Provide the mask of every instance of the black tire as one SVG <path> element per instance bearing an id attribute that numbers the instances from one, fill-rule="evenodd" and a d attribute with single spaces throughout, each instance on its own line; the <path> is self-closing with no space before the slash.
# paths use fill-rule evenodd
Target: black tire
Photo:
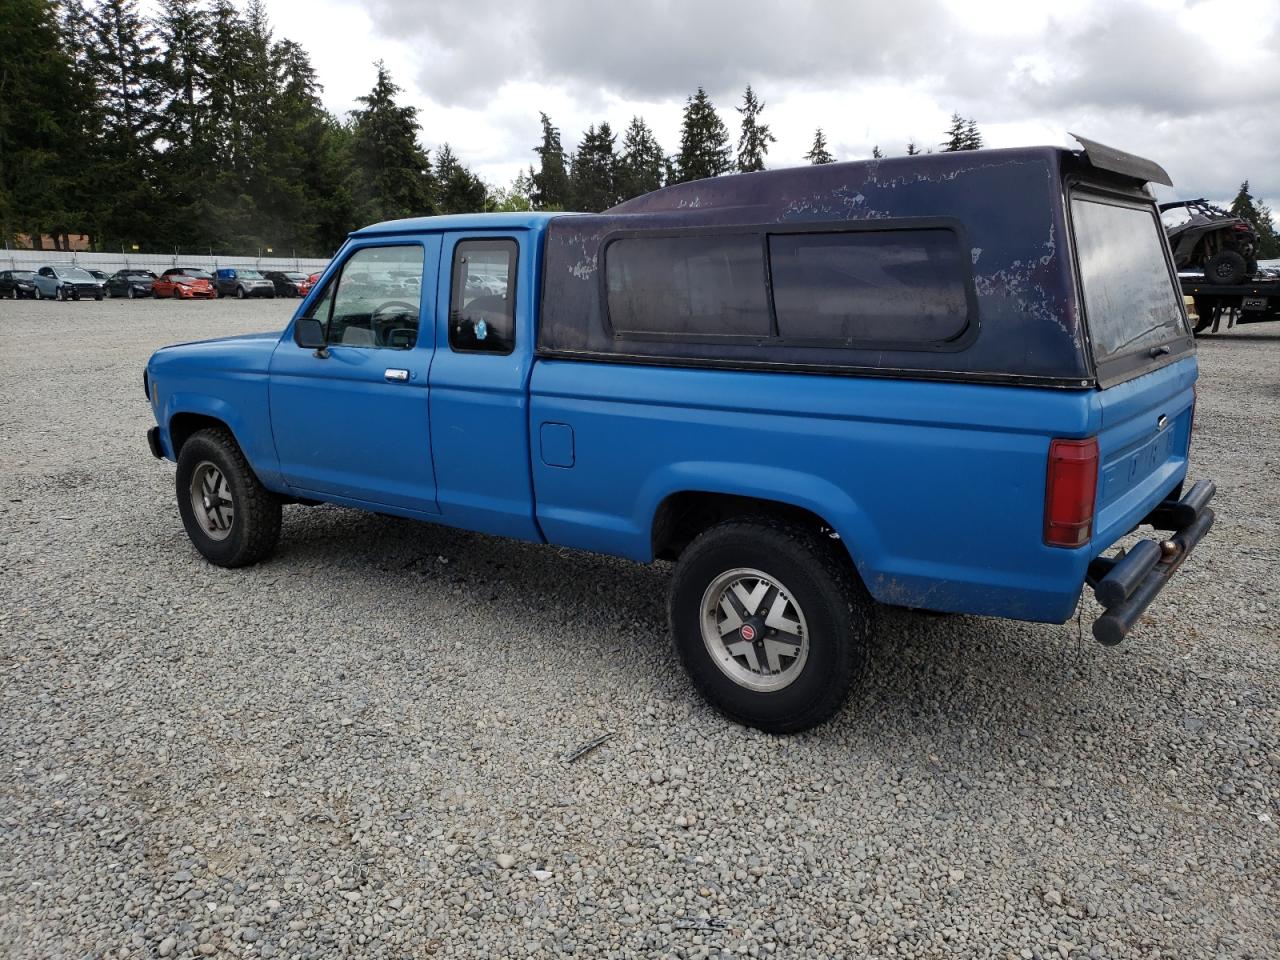
<path id="1" fill-rule="evenodd" d="M 127 288 L 126 297 L 129 299 L 136 299 L 136 293 L 134 287 L 130 286 Z"/>
<path id="2" fill-rule="evenodd" d="M 236 568 L 254 564 L 266 558 L 274 551 L 280 537 L 282 504 L 279 497 L 262 486 L 230 432 L 223 428 L 208 428 L 195 433 L 183 444 L 177 459 L 176 486 L 178 505 L 184 527 L 194 546 L 210 562 L 221 567 Z M 221 540 L 211 536 L 197 519 L 191 493 L 192 480 L 198 469 L 209 463 L 225 477 L 234 510 L 228 533 Z"/>
<path id="3" fill-rule="evenodd" d="M 103 299 L 103 293 L 99 293 L 94 296 L 94 300 L 97 302 L 101 302 Z"/>
<path id="4" fill-rule="evenodd" d="M 172 294 L 172 298 L 180 300 L 181 298 L 180 287 L 176 283 L 173 288 Z"/>
<path id="5" fill-rule="evenodd" d="M 245 299 L 246 294 L 243 286 L 237 286 L 236 291 L 236 298 L 241 300 Z"/>
<path id="6" fill-rule="evenodd" d="M 41 290 L 38 285 L 34 291 L 34 300 L 43 300 L 43 295 Z"/>
<path id="7" fill-rule="evenodd" d="M 768 518 L 748 518 L 719 524 L 702 533 L 681 555 L 673 577 L 669 603 L 670 629 L 679 655 L 696 686 L 712 705 L 739 723 L 773 733 L 793 733 L 811 728 L 834 716 L 865 669 L 875 606 L 839 544 L 816 530 Z M 764 692 L 743 685 L 722 668 L 703 639 L 704 600 L 717 581 L 739 570 L 758 570 L 786 589 L 806 623 L 807 652 L 802 664 L 797 656 L 778 675 L 795 668 L 796 676 L 781 688 Z M 758 623 L 761 638 L 775 632 Z M 719 601 L 711 597 L 707 611 L 715 610 Z M 746 628 L 727 634 L 741 638 Z"/>
<path id="8" fill-rule="evenodd" d="M 1245 278 L 1247 271 L 1247 264 L 1244 257 L 1239 253 L 1233 250 L 1224 250 L 1210 258 L 1205 267 L 1205 277 L 1211 283 L 1221 285 L 1229 285 L 1241 283 Z"/>

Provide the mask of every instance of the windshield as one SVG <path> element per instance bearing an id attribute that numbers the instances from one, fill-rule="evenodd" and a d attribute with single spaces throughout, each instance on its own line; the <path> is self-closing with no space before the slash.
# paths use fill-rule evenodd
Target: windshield
<path id="1" fill-rule="evenodd" d="M 58 270 L 60 276 L 66 279 L 78 281 L 85 281 L 92 282 L 95 278 L 83 269 L 76 267 L 65 267 Z"/>
<path id="2" fill-rule="evenodd" d="M 35 273 L 31 271 L 13 271 L 11 274 L 12 278 L 16 280 L 33 280 L 35 277 Z"/>
<path id="3" fill-rule="evenodd" d="M 149 271 L 136 270 L 134 271 L 126 271 L 122 273 L 122 276 L 139 279 L 154 279 L 155 275 Z"/>
<path id="4" fill-rule="evenodd" d="M 181 275 L 192 278 L 209 280 L 213 277 L 208 273 L 202 270 L 189 268 L 181 270 Z"/>
<path id="5" fill-rule="evenodd" d="M 302 281 L 308 279 L 305 275 L 298 273 L 285 273 L 284 276 L 291 281 Z"/>
<path id="6" fill-rule="evenodd" d="M 263 275 L 257 270 L 245 270 L 243 269 L 238 271 L 238 277 L 241 279 L 263 279 Z"/>
<path id="7" fill-rule="evenodd" d="M 1165 257 L 1161 227 L 1150 207 L 1077 195 L 1071 199 L 1077 258 L 1086 315 L 1097 361 L 1166 343 L 1185 334 L 1180 298 Z"/>

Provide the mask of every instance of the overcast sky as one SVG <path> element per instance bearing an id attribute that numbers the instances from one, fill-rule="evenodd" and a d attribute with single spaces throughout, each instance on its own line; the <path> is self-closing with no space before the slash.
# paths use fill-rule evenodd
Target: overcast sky
<path id="1" fill-rule="evenodd" d="M 275 32 L 300 42 L 313 56 L 329 108 L 342 114 L 373 84 L 373 60 L 383 59 L 420 113 L 424 146 L 446 142 L 488 182 L 505 185 L 534 158 L 541 109 L 551 115 L 571 150 L 588 124 L 607 119 L 617 132 L 637 113 L 650 123 L 667 153 L 675 153 L 683 101 L 699 84 L 705 86 L 737 141 L 738 116 L 733 109 L 749 81 L 767 104 L 764 116 L 778 139 L 767 158 L 771 168 L 801 163 L 820 124 L 837 159 L 866 159 L 876 143 L 888 155 L 902 154 L 909 139 L 923 146 L 938 144 L 953 110 L 976 119 L 989 147 L 1071 143 L 1067 130 L 1155 159 L 1168 169 L 1177 186 L 1161 195 L 1229 200 L 1246 177 L 1256 194 L 1280 211 L 1280 5 L 1276 0 L 830 0 L 521 0 L 267 0 Z"/>

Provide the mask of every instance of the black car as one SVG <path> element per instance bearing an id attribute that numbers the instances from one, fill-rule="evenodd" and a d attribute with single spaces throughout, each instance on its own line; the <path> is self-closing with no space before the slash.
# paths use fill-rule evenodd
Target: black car
<path id="1" fill-rule="evenodd" d="M 307 275 L 297 271 L 270 271 L 263 275 L 274 284 L 275 293 L 279 296 L 303 297 L 310 291 L 312 285 Z"/>
<path id="2" fill-rule="evenodd" d="M 109 296 L 114 297 L 120 296 L 130 298 L 152 296 L 152 284 L 156 279 L 156 275 L 152 271 L 141 269 L 123 269 L 110 276 L 107 281 L 106 289 Z"/>
<path id="3" fill-rule="evenodd" d="M 35 271 L 19 270 L 7 270 L 0 273 L 0 298 L 18 299 L 25 298 L 35 298 L 36 294 Z"/>

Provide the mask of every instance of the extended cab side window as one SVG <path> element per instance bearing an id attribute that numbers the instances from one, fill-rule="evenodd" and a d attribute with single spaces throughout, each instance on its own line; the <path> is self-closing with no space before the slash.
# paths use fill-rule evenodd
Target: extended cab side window
<path id="1" fill-rule="evenodd" d="M 415 244 L 363 248 L 356 251 L 344 263 L 340 273 L 305 315 L 320 321 L 325 330 L 327 342 L 334 345 L 375 349 L 412 349 L 417 343 L 424 258 L 423 246 Z"/>
<path id="2" fill-rule="evenodd" d="M 462 240 L 454 247 L 449 314 L 449 340 L 451 349 L 458 352 L 512 353 L 515 343 L 515 284 L 518 247 L 513 239 Z"/>

